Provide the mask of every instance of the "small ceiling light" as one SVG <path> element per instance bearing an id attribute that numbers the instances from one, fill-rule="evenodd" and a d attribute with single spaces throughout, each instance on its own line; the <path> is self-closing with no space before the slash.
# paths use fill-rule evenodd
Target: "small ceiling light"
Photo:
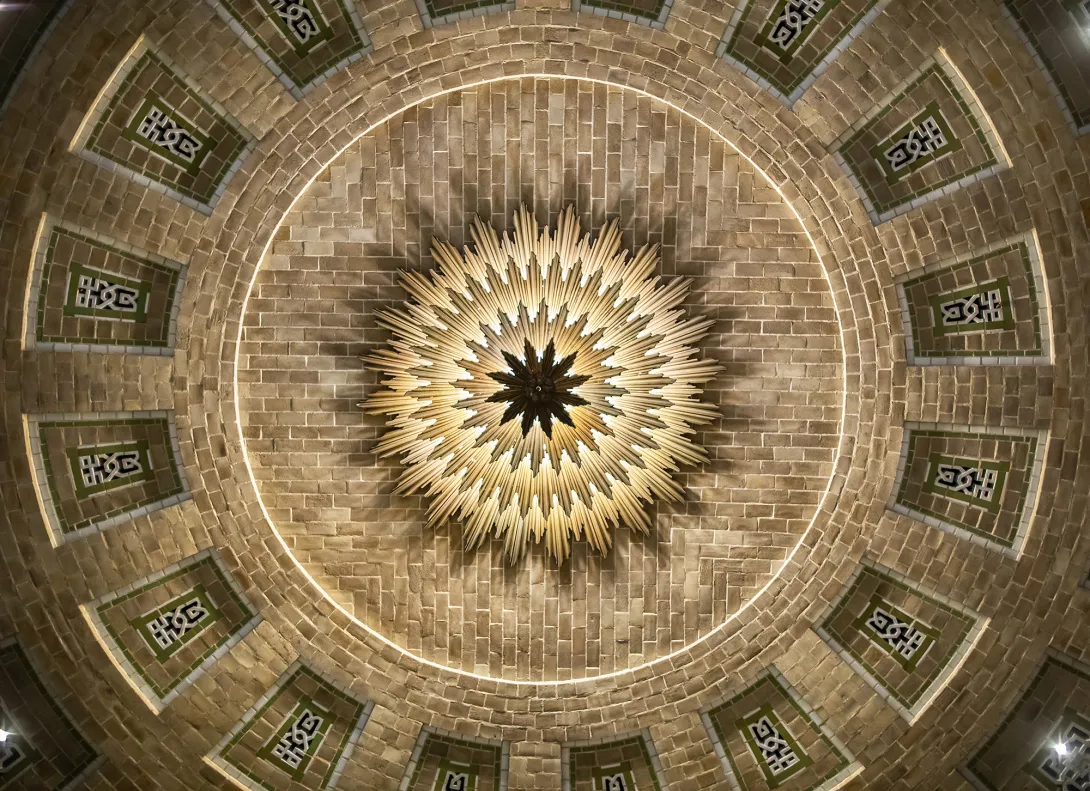
<path id="1" fill-rule="evenodd" d="M 1057 754 L 1062 756 L 1068 754 L 1068 749 L 1065 743 L 1059 742 L 1054 745 L 1054 748 Z"/>
<path id="2" fill-rule="evenodd" d="M 0 729 L 0 743 L 6 742 L 10 736 L 14 735 L 14 734 L 4 729 Z"/>

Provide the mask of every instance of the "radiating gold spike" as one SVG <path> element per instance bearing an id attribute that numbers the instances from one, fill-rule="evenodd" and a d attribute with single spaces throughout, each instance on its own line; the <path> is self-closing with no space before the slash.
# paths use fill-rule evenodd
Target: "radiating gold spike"
<path id="1" fill-rule="evenodd" d="M 683 280 L 659 281 L 657 247 L 647 245 L 631 256 L 622 247 L 618 222 L 613 221 L 596 236 L 582 233 L 573 206 L 567 206 L 553 229 L 542 228 L 525 208 L 514 215 L 513 234 L 501 236 L 477 217 L 469 228 L 472 244 L 460 252 L 446 242 L 433 240 L 432 251 L 438 270 L 428 275 L 407 271 L 401 280 L 410 298 L 404 306 L 381 313 L 378 323 L 393 335 L 388 347 L 366 356 L 366 364 L 383 375 L 381 386 L 364 401 L 364 409 L 387 416 L 387 429 L 375 448 L 380 455 L 397 455 L 406 466 L 398 490 L 425 493 L 431 500 L 427 522 L 434 526 L 454 517 L 464 522 L 467 546 L 477 546 L 492 534 L 502 538 L 506 558 L 515 563 L 532 542 L 544 541 L 547 553 L 562 562 L 575 538 L 606 552 L 612 543 L 612 531 L 623 524 L 643 533 L 651 528 L 644 505 L 655 498 L 676 499 L 683 493 L 671 474 L 682 464 L 702 463 L 707 454 L 693 442 L 693 426 L 717 419 L 716 406 L 699 400 L 701 386 L 719 373 L 714 361 L 701 359 L 694 346 L 712 329 L 712 319 L 684 315 L 687 285 Z M 536 424 L 524 436 L 520 418 L 501 423 L 505 405 L 485 400 L 501 388 L 490 374 L 507 369 L 502 351 L 521 356 L 527 338 L 539 353 L 552 340 L 560 359 L 574 353 L 573 373 L 590 378 L 574 390 L 586 403 L 567 412 L 573 425 L 556 422 L 550 438 Z"/>

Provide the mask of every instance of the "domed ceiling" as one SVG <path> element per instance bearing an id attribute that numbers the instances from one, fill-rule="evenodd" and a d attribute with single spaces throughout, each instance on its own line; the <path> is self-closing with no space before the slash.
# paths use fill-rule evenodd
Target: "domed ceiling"
<path id="1" fill-rule="evenodd" d="M 1090 559 L 1086 406 L 1090 210 L 1090 3 L 1071 0 L 67 0 L 0 4 L 0 272 L 5 273 L 0 474 L 0 791 L 321 791 L 774 791 L 1006 791 L 1090 789 Z"/>

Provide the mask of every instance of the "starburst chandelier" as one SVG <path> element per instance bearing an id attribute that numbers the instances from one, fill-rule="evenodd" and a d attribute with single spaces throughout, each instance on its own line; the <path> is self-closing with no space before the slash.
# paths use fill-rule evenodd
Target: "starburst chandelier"
<path id="1" fill-rule="evenodd" d="M 398 485 L 399 494 L 423 493 L 429 498 L 428 523 L 433 527 L 453 517 L 464 523 L 467 548 L 477 547 L 490 533 L 503 538 L 507 558 L 517 561 L 531 544 L 544 540 L 547 552 L 561 563 L 569 554 L 573 537 L 605 553 L 612 544 L 611 530 L 623 524 L 646 534 L 652 524 L 645 507 L 656 499 L 681 500 L 683 491 L 672 475 L 681 466 L 705 463 L 706 451 L 692 441 L 693 426 L 714 420 L 718 408 L 698 400 L 703 386 L 720 370 L 716 362 L 700 358 L 695 346 L 713 323 L 707 318 L 686 318 L 681 306 L 689 284 L 680 278 L 664 284 L 654 273 L 659 263 L 657 247 L 643 247 L 633 258 L 622 248 L 616 220 L 595 240 L 583 235 L 570 205 L 551 234 L 524 208 L 516 214 L 513 239 L 476 220 L 471 228 L 473 244 L 461 253 L 442 240 L 432 243 L 437 269 L 429 275 L 404 272 L 401 281 L 409 297 L 403 306 L 380 313 L 379 323 L 393 334 L 388 346 L 365 359 L 385 379 L 361 406 L 388 417 L 387 427 L 375 450 L 382 456 L 401 455 L 405 468 Z"/>

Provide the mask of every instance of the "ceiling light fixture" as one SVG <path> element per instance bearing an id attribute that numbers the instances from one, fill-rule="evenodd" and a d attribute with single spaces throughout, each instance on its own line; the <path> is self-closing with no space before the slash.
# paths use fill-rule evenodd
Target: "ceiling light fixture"
<path id="1" fill-rule="evenodd" d="M 370 367 L 384 375 L 382 385 L 361 404 L 370 412 L 387 416 L 387 428 L 376 449 L 381 456 L 400 455 L 406 467 L 399 481 L 398 493 L 424 492 L 431 500 L 427 521 L 434 527 L 453 517 L 465 523 L 467 547 L 477 547 L 490 533 L 502 538 L 508 559 L 517 561 L 531 545 L 544 539 L 547 552 L 560 562 L 570 554 L 571 540 L 585 537 L 593 548 L 605 552 L 612 544 L 611 530 L 623 524 L 645 533 L 652 527 L 645 505 L 658 499 L 681 500 L 682 488 L 672 475 L 681 465 L 704 463 L 707 454 L 693 439 L 694 427 L 715 420 L 718 408 L 700 400 L 701 390 L 719 371 L 717 362 L 701 358 L 695 346 L 713 324 L 709 318 L 687 318 L 681 308 L 689 287 L 684 279 L 664 283 L 655 273 L 660 261 L 656 247 L 644 247 L 630 258 L 615 220 L 595 239 L 582 235 L 574 210 L 569 205 L 551 234 L 524 208 L 516 214 L 514 235 L 501 237 L 478 219 L 471 228 L 473 244 L 461 253 L 445 242 L 433 242 L 434 273 L 403 272 L 408 301 L 381 314 L 379 323 L 393 334 L 388 346 L 366 358 Z"/>

